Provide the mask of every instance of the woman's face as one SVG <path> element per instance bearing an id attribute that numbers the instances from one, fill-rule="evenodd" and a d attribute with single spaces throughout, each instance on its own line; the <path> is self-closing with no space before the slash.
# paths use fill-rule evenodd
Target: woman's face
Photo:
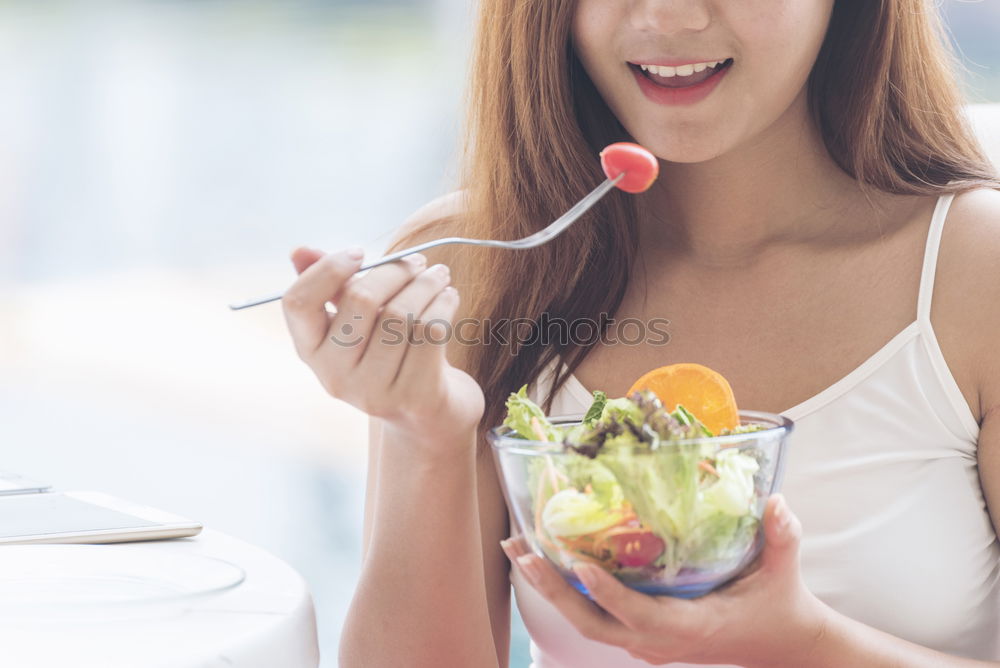
<path id="1" fill-rule="evenodd" d="M 834 0 L 577 0 L 572 30 L 575 52 L 606 103 L 632 137 L 663 159 L 676 162 L 697 162 L 709 160 L 754 140 L 780 120 L 789 121 L 806 114 L 804 88 L 824 38 Z"/>

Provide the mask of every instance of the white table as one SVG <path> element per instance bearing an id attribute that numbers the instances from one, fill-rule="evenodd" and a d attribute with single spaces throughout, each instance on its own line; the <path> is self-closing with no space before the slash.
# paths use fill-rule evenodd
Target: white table
<path id="1" fill-rule="evenodd" d="M 140 543 L 159 550 L 171 550 L 220 558 L 238 565 L 246 572 L 246 579 L 238 586 L 219 595 L 194 601 L 180 613 L 163 618 L 97 622 L 15 621 L 4 620 L 0 629 L 0 665 L 12 668 L 258 668 L 315 668 L 319 662 L 315 617 L 311 597 L 301 576 L 283 561 L 261 549 L 217 531 L 205 530 L 197 537 Z"/>

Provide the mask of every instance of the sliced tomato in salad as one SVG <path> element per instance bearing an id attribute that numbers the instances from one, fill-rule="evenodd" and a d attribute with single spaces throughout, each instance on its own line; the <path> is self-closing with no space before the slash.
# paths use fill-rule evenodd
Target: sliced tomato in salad
<path id="1" fill-rule="evenodd" d="M 650 564 L 662 554 L 665 548 L 665 544 L 663 540 L 646 529 L 636 529 L 631 531 L 617 533 L 607 538 L 607 545 L 616 561 L 624 567 L 642 567 Z"/>

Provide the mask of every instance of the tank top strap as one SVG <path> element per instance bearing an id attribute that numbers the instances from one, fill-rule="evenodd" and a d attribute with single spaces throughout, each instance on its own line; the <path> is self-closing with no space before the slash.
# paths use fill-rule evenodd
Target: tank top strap
<path id="1" fill-rule="evenodd" d="M 920 281 L 917 308 L 917 320 L 926 325 L 930 323 L 931 304 L 938 256 L 944 224 L 955 193 L 948 193 L 939 197 L 931 219 L 926 242 Z"/>

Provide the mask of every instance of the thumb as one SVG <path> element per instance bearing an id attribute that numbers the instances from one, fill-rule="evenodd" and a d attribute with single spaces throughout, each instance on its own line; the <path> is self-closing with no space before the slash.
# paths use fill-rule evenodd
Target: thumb
<path id="1" fill-rule="evenodd" d="M 762 568 L 777 573 L 797 572 L 799 568 L 799 551 L 802 527 L 799 520 L 790 510 L 783 494 L 772 494 L 768 500 L 764 515 L 765 535 L 765 544 L 762 556 Z"/>

